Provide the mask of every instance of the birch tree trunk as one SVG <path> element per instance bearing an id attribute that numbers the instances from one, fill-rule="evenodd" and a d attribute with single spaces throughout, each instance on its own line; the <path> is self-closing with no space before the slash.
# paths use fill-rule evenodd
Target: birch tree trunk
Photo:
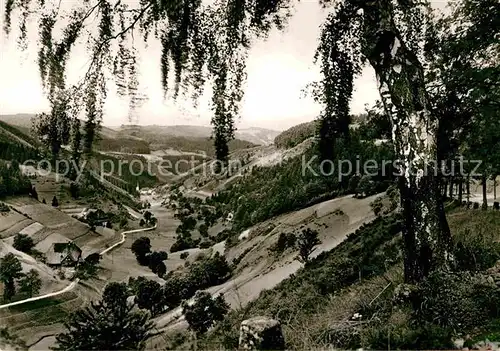
<path id="1" fill-rule="evenodd" d="M 403 232 L 405 260 L 405 281 L 409 283 L 419 282 L 433 270 L 442 267 L 448 267 L 452 259 L 450 252 L 451 244 L 451 235 L 445 215 L 443 202 L 440 194 L 438 178 L 435 162 L 437 155 L 436 143 L 437 123 L 432 117 L 428 107 L 428 100 L 425 90 L 423 68 L 417 56 L 405 44 L 394 20 L 394 12 L 390 0 L 372 0 L 359 3 L 364 12 L 364 41 L 363 52 L 375 70 L 379 90 L 385 110 L 391 120 L 393 141 L 400 168 L 399 182 L 404 220 Z"/>
<path id="2" fill-rule="evenodd" d="M 483 173 L 482 178 L 482 188 L 483 202 L 482 207 L 483 209 L 487 209 L 488 205 L 487 196 L 487 179 L 486 174 Z"/>
<path id="3" fill-rule="evenodd" d="M 497 190 L 496 192 L 497 182 L 497 176 L 496 173 L 493 179 L 493 192 L 494 200 L 496 200 L 497 196 Z"/>

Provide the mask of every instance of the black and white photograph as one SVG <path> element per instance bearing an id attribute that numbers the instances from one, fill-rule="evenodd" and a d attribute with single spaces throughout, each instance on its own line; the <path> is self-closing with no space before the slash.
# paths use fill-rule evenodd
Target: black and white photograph
<path id="1" fill-rule="evenodd" d="M 175 350 L 197 351 L 228 350 L 423 350 L 500 351 L 500 0 L 0 0 L 0 351 Z"/>

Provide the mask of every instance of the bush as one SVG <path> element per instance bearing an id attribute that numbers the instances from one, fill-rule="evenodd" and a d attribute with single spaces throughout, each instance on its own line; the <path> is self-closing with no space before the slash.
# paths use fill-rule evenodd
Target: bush
<path id="1" fill-rule="evenodd" d="M 297 240 L 297 237 L 292 233 L 288 233 L 282 232 L 279 236 L 277 241 L 276 242 L 273 246 L 271 246 L 269 250 L 275 253 L 280 254 L 290 248 L 294 248 L 296 244 Z"/>
<path id="2" fill-rule="evenodd" d="M 57 199 L 55 195 L 52 200 L 52 206 L 54 207 L 58 207 L 59 205 L 58 199 Z"/>
<path id="3" fill-rule="evenodd" d="M 206 249 L 210 248 L 213 244 L 213 241 L 204 239 L 204 240 L 201 241 L 198 246 L 199 246 L 200 249 Z"/>
<path id="4" fill-rule="evenodd" d="M 140 265 L 146 265 L 148 264 L 148 260 L 147 256 L 151 251 L 151 246 L 150 239 L 146 237 L 142 237 L 136 240 L 135 240 L 131 247 L 131 251 L 135 254 L 137 260 Z"/>
<path id="5" fill-rule="evenodd" d="M 189 236 L 183 235 L 177 235 L 177 239 L 171 247 L 170 250 L 171 253 L 179 251 L 181 251 L 197 247 L 200 241 L 200 239 L 193 239 Z"/>
<path id="6" fill-rule="evenodd" d="M 10 211 L 10 207 L 4 203 L 2 202 L 0 202 L 0 212 L 8 212 Z"/>
<path id="7" fill-rule="evenodd" d="M 85 258 L 85 262 L 89 263 L 90 264 L 95 265 L 99 264 L 101 257 L 102 256 L 98 253 L 92 253 Z"/>
<path id="8" fill-rule="evenodd" d="M 185 259 L 189 256 L 189 252 L 184 252 L 180 254 L 180 259 Z"/>
<path id="9" fill-rule="evenodd" d="M 194 298 L 194 304 L 186 301 L 182 304 L 183 314 L 191 329 L 198 334 L 204 334 L 215 322 L 222 321 L 229 310 L 229 306 L 225 301 L 222 294 L 215 298 L 212 298 L 211 294 L 203 291 L 198 291 Z"/>
<path id="10" fill-rule="evenodd" d="M 378 216 L 381 214 L 383 207 L 382 198 L 380 197 L 378 198 L 370 204 L 371 207 L 375 215 Z"/>
<path id="11" fill-rule="evenodd" d="M 32 238 L 25 234 L 17 234 L 14 239 L 13 246 L 15 249 L 26 253 L 29 253 L 33 248 L 35 246 Z"/>

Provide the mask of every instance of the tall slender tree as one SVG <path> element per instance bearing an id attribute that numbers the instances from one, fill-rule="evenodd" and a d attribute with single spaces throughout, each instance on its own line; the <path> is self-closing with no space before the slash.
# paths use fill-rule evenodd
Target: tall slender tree
<path id="1" fill-rule="evenodd" d="M 10 300 L 14 296 L 16 291 L 15 286 L 15 280 L 22 277 L 22 267 L 20 262 L 14 254 L 9 253 L 0 259 L 0 280 L 4 285 L 4 292 L 3 296 L 4 300 Z"/>

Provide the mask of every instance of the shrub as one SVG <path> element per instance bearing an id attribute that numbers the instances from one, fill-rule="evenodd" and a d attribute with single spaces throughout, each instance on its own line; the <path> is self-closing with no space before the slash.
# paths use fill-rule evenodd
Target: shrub
<path id="1" fill-rule="evenodd" d="M 101 257 L 102 256 L 98 253 L 93 253 L 89 255 L 85 258 L 85 261 L 90 264 L 95 265 L 99 264 Z"/>
<path id="2" fill-rule="evenodd" d="M 296 244 L 297 240 L 297 237 L 292 233 L 288 233 L 282 232 L 279 236 L 277 241 L 276 242 L 273 246 L 271 246 L 269 250 L 275 253 L 280 254 L 290 248 L 294 248 Z"/>
<path id="3" fill-rule="evenodd" d="M 148 263 L 147 255 L 151 252 L 151 246 L 150 239 L 146 237 L 142 237 L 136 240 L 135 240 L 131 247 L 131 251 L 135 254 L 137 261 L 142 265 L 147 265 Z"/>
<path id="4" fill-rule="evenodd" d="M 381 324 L 363 331 L 370 349 L 378 350 L 389 349 L 403 350 L 426 349 L 454 349 L 452 338 L 452 330 L 431 324 L 426 324 L 418 327 L 408 324 L 399 324 L 395 325 L 389 324 Z"/>
<path id="5" fill-rule="evenodd" d="M 58 199 L 57 199 L 55 195 L 52 200 L 52 206 L 54 207 L 58 207 L 59 205 Z"/>
<path id="6" fill-rule="evenodd" d="M 197 247 L 200 241 L 200 239 L 192 239 L 190 235 L 189 236 L 185 235 L 177 235 L 177 239 L 171 247 L 170 250 L 171 253 L 179 251 L 181 251 Z"/>
<path id="7" fill-rule="evenodd" d="M 198 334 L 204 334 L 215 322 L 222 321 L 229 310 L 229 306 L 225 301 L 222 294 L 215 298 L 212 298 L 211 294 L 203 291 L 198 291 L 194 298 L 194 302 L 192 303 L 186 301 L 182 304 L 183 314 L 191 329 Z"/>
<path id="8" fill-rule="evenodd" d="M 198 229 L 200 233 L 200 235 L 204 237 L 208 236 L 208 227 L 205 223 L 201 223 L 203 224 L 200 224 Z"/>
<path id="9" fill-rule="evenodd" d="M 0 202 L 0 212 L 8 212 L 10 211 L 10 207 L 4 203 L 2 202 Z"/>
<path id="10" fill-rule="evenodd" d="M 203 249 L 207 249 L 211 247 L 213 245 L 213 241 L 205 239 L 203 240 L 199 243 L 199 248 Z"/>
<path id="11" fill-rule="evenodd" d="M 372 195 L 376 193 L 376 184 L 372 179 L 372 177 L 365 175 L 364 174 L 359 181 L 357 189 L 357 193 L 362 197 L 367 197 Z"/>
<path id="12" fill-rule="evenodd" d="M 34 246 L 34 243 L 32 238 L 25 234 L 17 234 L 14 239 L 13 246 L 15 249 L 23 252 L 28 253 L 31 251 Z"/>
<path id="13" fill-rule="evenodd" d="M 185 259 L 189 256 L 189 252 L 184 252 L 180 254 L 180 259 Z"/>
<path id="14" fill-rule="evenodd" d="M 378 216 L 381 214 L 383 207 L 382 199 L 383 198 L 379 197 L 374 201 L 370 204 L 370 205 L 375 215 Z"/>
<path id="15" fill-rule="evenodd" d="M 73 182 L 71 182 L 69 189 L 70 194 L 73 199 L 78 199 L 80 191 L 79 185 L 77 183 Z"/>

